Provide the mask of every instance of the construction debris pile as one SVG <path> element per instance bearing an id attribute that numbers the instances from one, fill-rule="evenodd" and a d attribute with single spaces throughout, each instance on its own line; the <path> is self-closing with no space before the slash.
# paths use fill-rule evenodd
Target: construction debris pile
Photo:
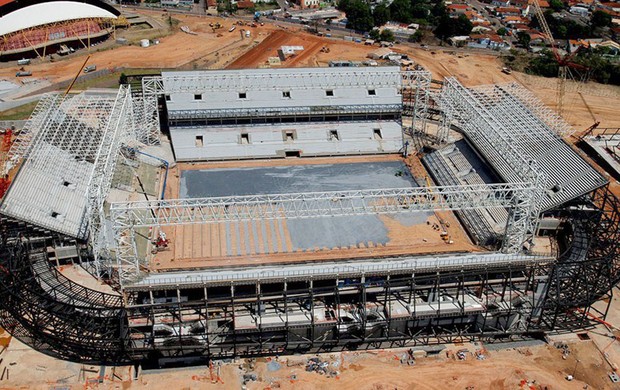
<path id="1" fill-rule="evenodd" d="M 340 374 L 336 369 L 338 366 L 337 362 L 330 363 L 326 361 L 322 361 L 319 357 L 313 357 L 307 360 L 306 367 L 306 372 L 315 372 L 321 375 L 325 375 L 328 377 L 336 377 Z"/>

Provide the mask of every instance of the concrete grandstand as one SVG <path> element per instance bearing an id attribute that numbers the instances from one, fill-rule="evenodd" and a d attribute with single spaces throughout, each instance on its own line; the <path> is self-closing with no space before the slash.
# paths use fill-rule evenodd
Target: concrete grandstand
<path id="1" fill-rule="evenodd" d="M 95 0 L 73 1 L 50 1 L 30 0 L 24 1 L 2 0 L 0 4 L 0 60 L 6 60 L 46 56 L 67 49 L 71 46 L 88 46 L 105 38 L 111 34 L 114 28 L 114 21 L 119 17 L 120 12 L 106 2 Z"/>
<path id="2" fill-rule="evenodd" d="M 568 127 L 518 86 L 507 85 L 467 88 L 451 77 L 433 92 L 429 73 L 423 70 L 402 72 L 396 67 L 381 68 L 174 72 L 143 78 L 139 91 L 123 85 L 116 94 L 86 93 L 71 96 L 49 95 L 40 103 L 10 151 L 6 170 L 16 175 L 1 204 L 0 325 L 39 351 L 70 360 L 93 363 L 191 364 L 226 357 L 418 345 L 475 340 L 487 342 L 544 335 L 589 324 L 592 306 L 620 281 L 620 203 L 607 189 L 607 180 L 561 139 Z M 56 265 L 66 262 L 78 263 L 111 285 L 105 292 L 93 290 L 66 278 Z M 441 115 L 440 121 L 430 121 L 430 113 Z"/>

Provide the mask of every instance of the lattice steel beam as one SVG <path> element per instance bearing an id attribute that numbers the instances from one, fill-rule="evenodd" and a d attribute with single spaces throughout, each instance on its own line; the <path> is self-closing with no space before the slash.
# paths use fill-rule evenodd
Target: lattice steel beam
<path id="1" fill-rule="evenodd" d="M 412 128 L 417 132 L 426 133 L 427 116 L 430 95 L 431 73 L 423 69 L 418 71 L 406 71 L 402 72 L 402 91 L 401 91 L 403 102 L 403 116 L 410 116 L 412 119 Z"/>
<path id="2" fill-rule="evenodd" d="M 516 97 L 538 117 L 544 121 L 551 130 L 561 137 L 568 137 L 574 133 L 575 129 L 569 124 L 559 115 L 548 107 L 537 97 L 530 91 L 521 85 L 516 83 L 512 83 L 507 85 L 501 85 L 501 87 Z"/>
<path id="3" fill-rule="evenodd" d="M 155 201 L 145 201 L 111 204 L 111 212 L 117 245 L 117 266 L 121 283 L 136 281 L 140 274 L 141 261 L 135 246 L 134 236 L 136 228 L 191 224 L 216 223 L 228 221 L 245 221 L 259 219 L 311 218 L 325 216 L 363 215 L 412 212 L 430 210 L 448 210 L 479 209 L 491 207 L 512 207 L 520 209 L 517 215 L 528 214 L 530 204 L 526 201 L 533 190 L 530 183 L 498 184 L 368 190 L 243 196 Z M 525 226 L 514 223 L 513 233 L 517 240 L 524 237 L 526 232 L 516 230 Z"/>
<path id="4" fill-rule="evenodd" d="M 135 127 L 135 138 L 140 142 L 146 145 L 160 145 L 160 125 L 158 105 L 158 96 L 155 94 L 148 95 L 144 94 L 141 96 L 134 96 L 133 101 L 133 109 L 136 126 Z"/>
<path id="5" fill-rule="evenodd" d="M 33 144 L 33 141 L 39 133 L 41 129 L 45 128 L 47 122 L 53 119 L 52 111 L 56 109 L 62 100 L 61 94 L 46 94 L 38 102 L 33 112 L 19 134 L 15 139 L 8 153 L 8 159 L 14 161 L 26 157 Z"/>
<path id="6" fill-rule="evenodd" d="M 217 223 L 229 221 L 243 221 L 259 219 L 309 218 L 327 216 L 362 215 L 422 211 L 429 210 L 451 210 L 478 209 L 492 207 L 512 207 L 517 199 L 522 203 L 521 195 L 531 190 L 530 183 L 495 184 L 389 189 L 301 193 L 182 199 L 155 201 L 140 201 L 124 203 L 113 203 L 110 208 L 117 229 L 124 226 L 141 227 L 202 223 Z"/>
<path id="7" fill-rule="evenodd" d="M 464 87 L 455 78 L 446 78 L 439 100 L 440 105 L 458 120 L 460 127 L 476 145 L 479 150 L 484 156 L 508 182 L 525 182 L 530 183 L 529 193 L 523 195 L 523 201 L 528 204 L 528 211 L 512 212 L 509 218 L 502 250 L 506 253 L 512 253 L 520 251 L 524 243 L 532 242 L 538 223 L 542 198 L 543 198 L 546 179 L 534 161 L 526 159 L 506 130 L 506 126 L 514 126 L 513 118 L 506 118 L 504 113 L 491 112 L 486 101 Z M 519 208 L 519 210 L 525 210 L 524 206 Z"/>
<path id="8" fill-rule="evenodd" d="M 88 185 L 88 203 L 87 208 L 89 236 L 93 251 L 95 269 L 98 275 L 104 262 L 108 262 L 110 258 L 108 245 L 103 230 L 105 218 L 104 204 L 110 189 L 121 145 L 128 135 L 134 134 L 134 124 L 130 86 L 121 86 L 108 120 L 93 164 L 93 168 Z"/>

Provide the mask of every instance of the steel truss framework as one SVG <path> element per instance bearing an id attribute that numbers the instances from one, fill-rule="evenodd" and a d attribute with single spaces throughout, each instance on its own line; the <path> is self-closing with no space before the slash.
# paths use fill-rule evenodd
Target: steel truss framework
<path id="1" fill-rule="evenodd" d="M 142 261 L 138 255 L 133 237 L 137 228 L 184 224 L 214 223 L 228 221 L 243 221 L 260 219 L 310 218 L 324 216 L 359 215 L 409 212 L 429 210 L 475 209 L 493 207 L 505 207 L 513 209 L 510 233 L 515 236 L 513 240 L 522 244 L 527 238 L 527 225 L 517 223 L 522 215 L 529 213 L 532 189 L 531 183 L 499 184 L 369 190 L 243 196 L 116 203 L 111 204 L 111 213 L 117 244 L 117 267 L 121 282 L 135 281 L 139 278 Z M 522 246 L 504 247 L 504 253 L 518 253 Z"/>
<path id="2" fill-rule="evenodd" d="M 250 108 L 226 109 L 181 110 L 177 110 L 169 112 L 168 116 L 171 121 L 186 119 L 203 119 L 207 120 L 220 119 L 237 119 L 254 118 L 258 119 L 267 118 L 292 117 L 302 116 L 311 118 L 315 117 L 320 118 L 323 116 L 340 115 L 373 114 L 378 115 L 382 114 L 391 115 L 401 112 L 401 105 L 387 104 L 367 104 L 363 105 L 346 105 L 324 106 L 296 107 L 272 107 Z"/>
<path id="3" fill-rule="evenodd" d="M 46 127 L 48 122 L 53 119 L 52 111 L 57 110 L 59 105 L 62 100 L 61 95 L 53 93 L 54 94 L 46 94 L 41 98 L 24 126 L 14 141 L 8 153 L 8 159 L 13 164 L 19 160 L 27 156 L 29 151 L 32 146 L 32 142 L 40 130 Z"/>
<path id="4" fill-rule="evenodd" d="M 487 160 L 491 163 L 508 182 L 530 182 L 531 193 L 525 195 L 524 201 L 528 203 L 530 209 L 525 212 L 523 207 L 512 209 L 503 244 L 504 251 L 511 252 L 521 250 L 524 243 L 530 243 L 537 229 L 546 180 L 547 179 L 533 160 L 527 160 L 506 135 L 503 120 L 511 120 L 495 114 L 485 107 L 484 102 L 463 86 L 455 78 L 447 78 L 438 101 L 447 118 L 446 123 L 452 123 L 456 118 L 460 126 Z M 526 231 L 529 237 L 523 242 L 521 234 L 515 234 Z"/>
<path id="5" fill-rule="evenodd" d="M 568 131 L 568 126 L 554 115 L 540 103 L 535 107 L 535 98 L 521 88 L 512 84 L 475 87 L 466 91 L 475 101 L 479 108 L 478 112 L 488 113 L 490 126 L 477 126 L 471 123 L 475 116 L 460 109 L 458 105 L 451 102 L 451 110 L 456 111 L 460 117 L 459 125 L 476 146 L 482 151 L 501 176 L 508 182 L 522 180 L 526 180 L 528 173 L 513 167 L 533 161 L 536 169 L 544 179 L 540 201 L 540 210 L 547 210 L 590 192 L 606 184 L 607 180 L 576 153 L 557 134 Z M 502 140 L 489 148 L 484 147 L 491 137 Z M 446 88 L 454 90 L 454 80 L 446 81 Z M 502 160 L 506 160 L 505 152 L 513 164 L 501 164 Z M 453 92 L 444 97 L 444 101 L 451 100 Z"/>
<path id="6" fill-rule="evenodd" d="M 486 85 L 482 86 L 477 86 L 472 89 L 478 93 L 487 94 L 498 87 L 509 94 L 515 97 L 519 104 L 523 104 L 530 111 L 535 114 L 536 118 L 543 121 L 554 133 L 561 137 L 568 137 L 573 134 L 575 130 L 559 115 L 541 102 L 541 100 L 535 96 L 528 90 L 518 83 L 511 83 L 497 86 Z"/>
<path id="7" fill-rule="evenodd" d="M 136 129 L 133 112 L 133 103 L 129 86 L 121 86 L 110 115 L 106 130 L 99 146 L 99 152 L 93 164 L 93 170 L 88 187 L 88 203 L 87 214 L 89 218 L 88 223 L 89 236 L 94 258 L 95 271 L 98 276 L 103 266 L 109 269 L 111 258 L 109 251 L 108 238 L 104 235 L 105 215 L 104 204 L 110 190 L 113 176 L 122 145 L 130 142 L 136 138 Z"/>
<path id="8" fill-rule="evenodd" d="M 428 116 L 428 109 L 430 100 L 431 72 L 423 71 L 406 71 L 402 73 L 402 87 L 401 91 L 403 104 L 402 111 L 403 117 L 411 119 L 411 126 L 413 131 L 426 135 L 426 128 Z"/>
<path id="9" fill-rule="evenodd" d="M 24 159 L 23 167 L 18 174 L 18 180 L 26 183 L 39 177 L 30 175 L 40 172 L 52 180 L 46 190 L 46 198 L 49 203 L 75 202 L 75 208 L 83 207 L 76 215 L 69 217 L 78 229 L 66 232 L 55 225 L 45 226 L 49 216 L 39 212 L 39 194 L 20 198 L 20 204 L 25 205 L 25 211 L 20 209 L 20 205 L 14 206 L 2 204 L 3 212 L 9 215 L 20 213 L 16 218 L 82 239 L 89 237 L 95 259 L 93 263 L 98 273 L 102 261 L 109 261 L 110 257 L 107 253 L 107 239 L 103 236 L 104 214 L 104 204 L 109 191 L 121 145 L 130 142 L 136 137 L 131 92 L 129 86 L 122 86 L 116 95 L 79 94 L 74 96 L 48 95 L 43 99 L 10 151 L 11 160 Z M 11 189 L 5 198 L 11 199 Z"/>

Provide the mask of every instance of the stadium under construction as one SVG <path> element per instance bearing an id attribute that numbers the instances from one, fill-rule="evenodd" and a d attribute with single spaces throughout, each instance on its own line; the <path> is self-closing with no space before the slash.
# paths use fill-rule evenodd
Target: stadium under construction
<path id="1" fill-rule="evenodd" d="M 589 326 L 592 316 L 605 318 L 606 312 L 593 312 L 592 304 L 608 296 L 620 277 L 619 201 L 609 192 L 607 180 L 563 139 L 571 129 L 527 91 L 514 84 L 467 88 L 451 77 L 438 84 L 425 70 L 402 72 L 398 67 L 170 72 L 142 78 L 140 85 L 125 85 L 113 93 L 96 91 L 70 95 L 50 94 L 41 100 L 2 162 L 12 182 L 1 202 L 0 325 L 35 350 L 66 360 L 106 364 L 191 364 L 219 358 L 436 344 L 472 340 L 494 342 L 574 330 Z M 62 270 L 65 263 L 78 263 L 106 285 L 69 278 Z"/>

